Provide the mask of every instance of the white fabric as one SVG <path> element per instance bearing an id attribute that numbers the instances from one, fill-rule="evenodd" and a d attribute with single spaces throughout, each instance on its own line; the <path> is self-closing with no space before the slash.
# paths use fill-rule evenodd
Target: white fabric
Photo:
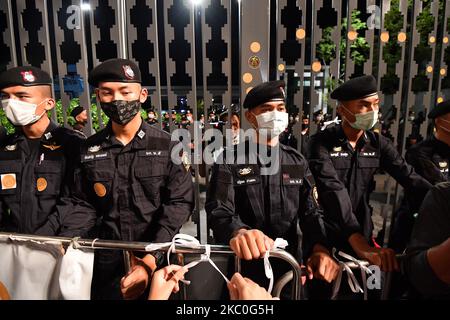
<path id="1" fill-rule="evenodd" d="M 90 250 L 80 250 L 73 247 L 69 246 L 66 253 L 62 259 L 60 272 L 59 275 L 59 286 L 63 300 L 89 300 L 90 298 L 91 284 L 93 271 L 94 255 L 94 251 Z"/>
<path id="2" fill-rule="evenodd" d="M 336 124 L 336 125 L 340 123 L 341 121 L 337 116 L 334 120 L 326 121 L 324 122 L 322 128 L 321 126 L 321 131 L 324 131 L 328 126 L 332 124 Z"/>
<path id="3" fill-rule="evenodd" d="M 41 242 L 26 240 L 11 236 L 7 242 L 0 240 L 0 281 L 4 284 L 13 300 L 37 300 L 60 299 L 89 299 L 93 265 L 93 252 L 86 252 L 69 247 L 66 255 L 63 256 L 61 242 Z"/>
<path id="4" fill-rule="evenodd" d="M 186 248 L 198 249 L 203 247 L 202 246 L 199 241 L 194 237 L 184 234 L 176 234 L 171 242 L 155 244 L 148 244 L 145 249 L 148 252 L 161 250 L 166 248 L 169 246 L 167 253 L 167 261 L 170 266 L 170 253 L 176 253 L 176 244 L 181 245 Z M 274 277 L 272 268 L 269 259 L 270 252 L 279 249 L 284 249 L 288 246 L 288 242 L 282 238 L 278 238 L 274 241 L 274 245 L 271 250 L 267 251 L 264 257 L 264 265 L 266 277 L 270 280 L 269 285 L 268 292 L 271 293 L 273 288 Z M 202 262 L 208 262 L 217 270 L 227 283 L 231 282 L 227 278 L 210 258 L 210 246 L 205 244 L 205 253 L 201 255 L 200 259 L 189 263 L 185 266 L 188 270 Z M 190 281 L 180 280 L 186 284 L 190 284 Z"/>
<path id="5" fill-rule="evenodd" d="M 338 295 L 342 279 L 342 275 L 344 270 L 347 272 L 348 282 L 349 286 L 353 293 L 364 293 L 364 300 L 368 300 L 367 288 L 367 284 L 366 273 L 372 275 L 372 271 L 367 267 L 363 263 L 365 262 L 352 257 L 352 256 L 340 251 L 337 254 L 341 257 L 350 261 L 357 265 L 361 272 L 362 279 L 363 285 L 362 289 L 354 274 L 352 270 L 348 265 L 348 262 L 344 262 L 339 259 L 336 255 L 336 250 L 337 249 L 333 248 L 333 254 L 334 258 L 338 261 L 340 268 L 339 272 L 334 282 L 333 287 L 331 300 L 336 300 Z"/>
<path id="6" fill-rule="evenodd" d="M 285 240 L 281 238 L 277 238 L 274 242 L 273 248 L 265 253 L 264 260 L 265 275 L 269 280 L 269 286 L 268 291 L 271 295 L 272 292 L 274 279 L 273 270 L 269 260 L 269 256 L 271 251 L 273 250 L 280 249 L 284 249 L 288 246 L 288 242 Z"/>

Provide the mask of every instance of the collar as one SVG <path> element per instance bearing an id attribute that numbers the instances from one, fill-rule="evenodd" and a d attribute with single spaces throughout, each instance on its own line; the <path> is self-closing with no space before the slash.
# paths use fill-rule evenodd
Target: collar
<path id="1" fill-rule="evenodd" d="M 41 136 L 41 141 L 44 142 L 51 140 L 54 138 L 53 133 L 53 131 L 59 127 L 58 125 L 51 120 L 45 131 L 42 137 Z"/>
<path id="2" fill-rule="evenodd" d="M 150 125 L 143 120 L 134 137 L 129 144 L 131 148 L 137 150 L 146 149 L 147 146 L 146 139 Z M 105 149 L 115 147 L 124 147 L 122 143 L 115 138 L 114 133 L 112 129 L 112 125 L 111 120 L 103 132 L 103 136 L 101 139 L 101 145 L 102 149 Z"/>
<path id="3" fill-rule="evenodd" d="M 346 136 L 342 126 L 343 125 L 339 124 L 335 126 L 336 130 L 336 136 L 340 146 L 348 145 L 348 146 L 350 150 L 352 149 L 347 136 Z M 358 140 L 356 144 L 356 149 L 359 149 L 366 145 L 370 140 L 368 136 L 366 131 L 364 131 L 360 138 Z"/>

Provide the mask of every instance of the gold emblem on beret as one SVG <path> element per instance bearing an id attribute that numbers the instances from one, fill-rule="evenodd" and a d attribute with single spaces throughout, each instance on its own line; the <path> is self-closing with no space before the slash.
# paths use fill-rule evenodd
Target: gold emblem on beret
<path id="1" fill-rule="evenodd" d="M 47 187 L 48 183 L 47 185 L 47 181 L 46 179 L 41 177 L 42 178 L 38 178 L 37 181 L 36 186 L 37 184 L 37 190 L 40 192 L 44 191 Z"/>
<path id="2" fill-rule="evenodd" d="M 334 147 L 333 150 L 335 152 L 341 152 L 342 151 L 342 147 Z"/>
<path id="3" fill-rule="evenodd" d="M 95 183 L 94 186 L 94 190 L 97 196 L 100 197 L 104 197 L 106 194 L 106 187 L 101 183 Z"/>

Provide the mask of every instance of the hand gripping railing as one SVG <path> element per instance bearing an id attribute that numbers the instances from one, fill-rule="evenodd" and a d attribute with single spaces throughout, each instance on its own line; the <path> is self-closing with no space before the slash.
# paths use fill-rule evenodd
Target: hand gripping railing
<path id="1" fill-rule="evenodd" d="M 71 244 L 76 243 L 77 248 L 93 249 L 98 250 L 104 249 L 113 250 L 123 250 L 126 252 L 132 251 L 145 252 L 149 253 L 159 251 L 168 252 L 170 244 L 160 247 L 156 250 L 148 250 L 149 243 L 143 242 L 129 242 L 113 240 L 71 238 L 63 237 L 56 237 L 29 235 L 10 233 L 4 233 L 0 232 L 0 241 L 5 242 L 11 240 L 33 241 L 45 243 L 60 243 L 65 247 Z M 292 276 L 293 282 L 291 298 L 294 300 L 301 300 L 301 283 L 302 269 L 296 259 L 289 253 L 281 249 L 270 250 L 269 257 L 279 258 L 290 264 L 292 268 Z M 204 254 L 206 251 L 206 245 L 201 245 L 196 248 L 185 247 L 177 244 L 176 249 L 176 253 L 181 255 L 178 260 L 179 264 L 184 264 L 183 254 Z M 235 255 L 229 246 L 217 245 L 209 245 L 210 253 L 214 254 Z M 236 272 L 240 272 L 240 259 L 235 256 L 235 264 Z M 183 298 L 186 299 L 185 293 Z"/>

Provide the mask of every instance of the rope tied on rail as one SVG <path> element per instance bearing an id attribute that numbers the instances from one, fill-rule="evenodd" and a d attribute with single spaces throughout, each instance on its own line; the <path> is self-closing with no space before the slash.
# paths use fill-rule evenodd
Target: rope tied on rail
<path id="1" fill-rule="evenodd" d="M 332 295 L 331 299 L 336 300 L 340 287 L 342 279 L 342 274 L 344 270 L 347 272 L 347 279 L 349 286 L 353 293 L 364 293 L 364 300 L 367 300 L 367 279 L 366 274 L 372 275 L 373 273 L 368 267 L 364 265 L 365 261 L 359 260 L 341 251 L 337 252 L 337 255 L 336 254 L 336 248 L 333 248 L 332 252 L 333 256 L 339 264 L 340 268 L 339 272 L 335 280 L 333 287 Z M 341 260 L 336 256 L 342 257 L 347 260 L 356 264 L 360 270 L 363 284 L 363 289 L 361 287 L 348 263 Z"/>

